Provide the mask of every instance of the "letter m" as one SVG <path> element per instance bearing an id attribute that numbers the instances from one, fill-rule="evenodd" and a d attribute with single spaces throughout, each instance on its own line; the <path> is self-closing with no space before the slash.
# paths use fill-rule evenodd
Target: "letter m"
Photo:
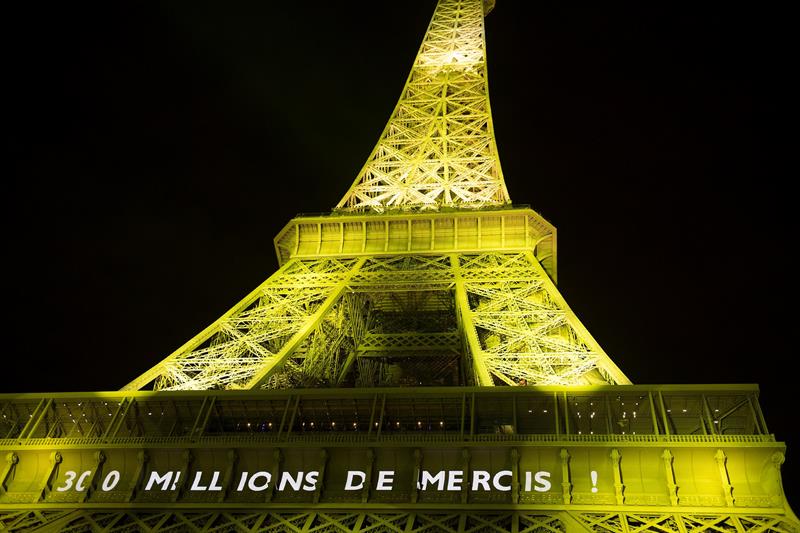
<path id="1" fill-rule="evenodd" d="M 443 491 L 446 477 L 446 471 L 439 471 L 434 477 L 426 470 L 422 470 L 421 483 L 418 484 L 418 488 L 421 490 L 427 490 L 428 485 L 437 484 L 436 490 Z"/>
<path id="2" fill-rule="evenodd" d="M 169 485 L 172 479 L 173 473 L 172 471 L 166 472 L 163 476 L 159 476 L 158 472 L 154 471 L 150 473 L 150 477 L 145 488 L 146 491 L 150 491 L 153 485 L 161 485 L 161 490 L 164 491 L 169 490 Z"/>

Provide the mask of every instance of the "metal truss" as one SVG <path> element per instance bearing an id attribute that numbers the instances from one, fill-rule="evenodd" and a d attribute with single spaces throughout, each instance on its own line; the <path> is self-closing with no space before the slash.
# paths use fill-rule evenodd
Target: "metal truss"
<path id="1" fill-rule="evenodd" d="M 660 532 L 797 531 L 800 527 L 782 491 L 780 470 L 786 447 L 769 434 L 758 403 L 756 385 L 678 386 L 586 386 L 524 387 L 392 387 L 380 389 L 312 389 L 201 392 L 163 391 L 0 395 L 0 475 L 0 531 L 429 531 L 533 531 Z M 510 470 L 511 488 L 506 492 L 458 491 L 445 494 L 412 488 L 415 469 L 493 470 L 502 465 Z M 315 491 L 254 491 L 236 487 L 236 479 L 256 465 L 274 476 L 302 465 L 321 474 Z M 345 469 L 371 473 L 391 463 L 405 479 L 390 494 L 372 489 L 372 482 L 355 494 L 342 489 Z M 183 485 L 152 491 L 145 487 L 149 474 L 166 468 L 181 470 Z M 536 492 L 522 486 L 523 471 L 534 468 L 550 472 L 553 491 Z M 189 490 L 187 481 L 212 470 L 221 472 L 219 493 Z M 78 472 L 86 472 L 84 488 L 63 489 Z M 596 493 L 589 485 L 589 468 L 601 472 Z M 104 488 L 107 478 L 117 475 L 114 487 Z"/>
<path id="2" fill-rule="evenodd" d="M 668 533 L 709 532 L 760 533 L 764 532 L 789 533 L 798 531 L 796 524 L 779 515 L 737 514 L 651 513 L 523 512 L 425 512 L 385 511 L 365 512 L 360 510 L 323 512 L 317 511 L 179 511 L 83 510 L 77 511 L 21 511 L 0 514 L 0 530 L 15 531 L 103 532 L 112 533 L 170 531 L 183 532 L 299 533 L 565 533 L 574 532 L 623 533 L 653 532 Z"/>
<path id="3" fill-rule="evenodd" d="M 481 0 L 440 0 L 426 33 L 399 101 L 383 133 L 352 186 L 337 207 L 342 210 L 382 212 L 387 209 L 419 210 L 446 207 L 477 208 L 511 203 L 504 181 L 496 148 L 489 103 L 483 18 L 485 9 Z"/>
<path id="4" fill-rule="evenodd" d="M 536 259 L 530 253 L 520 254 L 485 254 L 452 258 L 457 277 L 456 292 L 470 353 L 473 360 L 478 385 L 493 385 L 496 378 L 507 384 L 559 385 L 589 383 L 630 383 L 573 314 Z"/>
<path id="5" fill-rule="evenodd" d="M 398 105 L 371 156 L 337 210 L 366 213 L 296 223 L 275 240 L 282 268 L 204 331 L 122 389 L 188 390 L 401 385 L 504 385 L 626 384 L 630 383 L 576 318 L 555 287 L 555 229 L 530 209 L 498 209 L 510 203 L 497 156 L 488 97 L 483 16 L 494 4 L 477 0 L 439 0 Z M 388 209 L 405 211 L 437 210 L 441 207 L 455 208 L 461 215 L 378 214 Z M 462 216 L 468 208 L 481 216 Z"/>
<path id="6" fill-rule="evenodd" d="M 572 312 L 532 252 L 498 253 L 423 255 L 394 255 L 382 257 L 293 259 L 210 327 L 123 389 L 190 390 L 312 387 L 354 384 L 361 386 L 420 385 L 419 375 L 435 376 L 431 384 L 528 385 L 627 384 L 627 380 Z"/>
<path id="7" fill-rule="evenodd" d="M 609 512 L 605 513 L 571 513 L 587 531 L 610 533 L 632 533 L 649 531 L 666 533 L 703 532 L 776 532 L 785 533 L 797 531 L 798 525 L 785 517 L 777 515 L 725 514 L 665 513 L 626 513 Z"/>
<path id="8" fill-rule="evenodd" d="M 531 209 L 511 206 L 495 144 L 488 93 L 483 17 L 493 6 L 493 0 L 439 0 L 398 104 L 371 155 L 333 214 L 296 218 L 274 239 L 280 269 L 210 326 L 116 393 L 0 396 L 0 531 L 116 532 L 475 533 L 800 532 L 780 484 L 785 446 L 768 433 L 754 386 L 633 387 L 572 312 L 556 287 L 556 229 Z M 507 467 L 512 484 L 502 492 L 424 493 L 414 482 L 424 464 L 462 470 Z M 230 489 L 234 474 L 256 464 L 275 475 L 301 464 L 316 468 L 321 480 L 314 490 L 277 494 Z M 352 466 L 371 474 L 377 465 L 395 465 L 407 481 L 394 492 L 378 494 L 367 486 L 358 494 L 347 494 L 333 482 Z M 145 474 L 167 466 L 185 474 L 180 484 L 158 493 L 142 491 Z M 219 494 L 212 497 L 186 489 L 190 473 L 223 472 Z M 520 473 L 535 464 L 552 476 L 553 492 L 520 490 Z M 79 471 L 88 485 L 72 490 L 58 486 Z M 102 472 L 116 476 L 119 486 L 97 489 Z"/>
<path id="9" fill-rule="evenodd" d="M 419 254 L 480 253 L 485 251 L 509 253 L 531 250 L 553 280 L 557 282 L 556 247 L 556 228 L 533 210 L 523 206 L 505 206 L 496 208 L 476 210 L 458 209 L 441 211 L 373 213 L 334 213 L 295 217 L 273 239 L 280 266 L 292 258 L 347 257 L 383 255 L 389 253 Z"/>
<path id="10" fill-rule="evenodd" d="M 357 322 L 342 320 L 348 314 L 342 310 L 339 319 L 327 315 L 339 300 L 348 280 L 357 271 L 363 260 L 322 259 L 290 262 L 214 323 L 157 365 L 122 389 L 136 390 L 152 382 L 156 390 L 188 390 L 253 388 L 269 381 L 274 369 L 285 362 L 296 349 L 314 333 L 326 338 L 337 335 L 331 331 L 345 324 L 349 327 L 357 327 Z M 309 350 L 314 354 L 318 353 L 312 341 Z M 329 320 L 326 325 L 321 324 L 326 315 Z"/>

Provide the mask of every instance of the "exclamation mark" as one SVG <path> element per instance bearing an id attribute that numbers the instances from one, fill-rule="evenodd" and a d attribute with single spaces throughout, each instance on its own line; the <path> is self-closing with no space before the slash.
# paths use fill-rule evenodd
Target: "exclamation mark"
<path id="1" fill-rule="evenodd" d="M 596 493 L 598 492 L 597 483 L 598 475 L 597 471 L 591 471 L 590 476 L 591 474 L 592 486 L 593 484 L 591 491 L 592 493 Z"/>

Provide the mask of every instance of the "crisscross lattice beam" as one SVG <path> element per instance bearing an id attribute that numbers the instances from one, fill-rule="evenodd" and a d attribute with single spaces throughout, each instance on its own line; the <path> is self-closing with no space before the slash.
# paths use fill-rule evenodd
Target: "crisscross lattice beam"
<path id="1" fill-rule="evenodd" d="M 483 18 L 484 10 L 481 0 L 440 0 L 426 33 L 399 101 L 385 129 L 363 168 L 337 208 L 352 211 L 382 211 L 395 208 L 414 210 L 448 207 L 476 208 L 511 203 L 504 181 L 496 148 L 489 103 Z"/>
<path id="2" fill-rule="evenodd" d="M 796 524 L 782 515 L 758 515 L 733 513 L 699 514 L 690 511 L 646 514 L 631 512 L 615 512 L 603 513 L 555 511 L 480 512 L 460 511 L 451 512 L 433 511 L 348 511 L 343 509 L 327 512 L 303 511 L 237 511 L 223 512 L 171 510 L 152 511 L 110 510 L 0 513 L 0 525 L 11 531 L 62 531 L 66 532 L 93 531 L 119 532 L 136 531 L 238 531 L 250 533 L 304 532 L 373 533 L 431 533 L 435 532 L 458 533 L 560 533 L 574 531 L 614 533 L 635 533 L 651 531 L 663 533 L 682 533 L 687 531 L 759 533 L 771 531 L 786 533 L 796 531 Z"/>
<path id="3" fill-rule="evenodd" d="M 162 390 L 191 390 L 229 388 L 254 388 L 267 380 L 321 324 L 324 318 L 339 300 L 350 279 L 358 270 L 364 260 L 321 259 L 317 260 L 295 260 L 288 263 L 232 309 L 171 355 L 126 386 L 123 390 L 137 390 L 153 382 L 154 388 Z"/>
<path id="4" fill-rule="evenodd" d="M 464 382 L 483 385 L 508 384 L 552 385 L 606 383 L 630 383 L 578 320 L 532 253 L 492 253 L 476 254 L 424 255 L 392 255 L 384 257 L 293 259 L 227 313 L 192 340 L 127 386 L 125 390 L 147 388 L 170 390 L 315 387 L 346 384 L 354 367 L 361 372 L 384 372 L 366 358 L 407 357 L 416 354 L 448 356 L 434 365 L 449 367 L 451 356 L 462 357 L 471 369 Z M 349 382 L 373 383 L 357 377 Z"/>
<path id="5" fill-rule="evenodd" d="M 452 257 L 456 281 L 456 300 L 464 336 L 477 381 L 481 385 L 494 385 L 495 378 L 504 383 L 513 385 L 521 383 L 544 385 L 590 383 L 630 383 L 575 316 L 541 266 L 530 253 L 510 254 L 488 254 Z"/>

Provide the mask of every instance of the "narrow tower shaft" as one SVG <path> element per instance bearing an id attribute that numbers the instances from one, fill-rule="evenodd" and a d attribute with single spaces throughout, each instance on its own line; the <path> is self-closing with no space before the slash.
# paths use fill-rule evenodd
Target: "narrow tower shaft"
<path id="1" fill-rule="evenodd" d="M 438 4 L 397 105 L 378 142 L 354 182 L 337 207 L 342 210 L 383 212 L 388 209 L 418 210 L 454 207 L 473 209 L 510 203 L 497 152 L 489 103 L 484 26 L 484 8 L 480 0 L 442 0 Z"/>

